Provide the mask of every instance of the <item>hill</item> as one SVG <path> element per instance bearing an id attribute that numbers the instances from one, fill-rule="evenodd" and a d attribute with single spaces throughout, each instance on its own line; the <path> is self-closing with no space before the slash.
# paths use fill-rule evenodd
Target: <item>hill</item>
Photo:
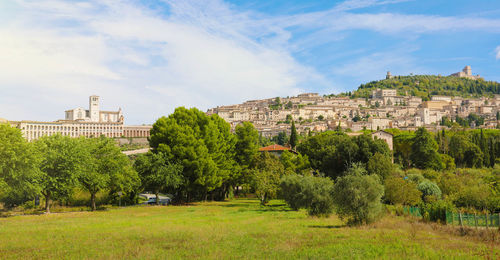
<path id="1" fill-rule="evenodd" d="M 447 76 L 423 75 L 415 75 L 413 76 L 396 76 L 390 79 L 375 81 L 360 85 L 357 90 L 352 93 L 352 97 L 363 97 L 367 98 L 371 95 L 371 91 L 378 88 L 383 89 L 397 89 L 398 95 L 405 95 L 407 92 L 409 95 L 421 97 L 425 100 L 429 99 L 433 95 L 456 96 L 469 97 L 491 96 L 494 94 L 500 94 L 500 83 L 492 81 L 485 81 L 481 79 L 477 80 Z"/>

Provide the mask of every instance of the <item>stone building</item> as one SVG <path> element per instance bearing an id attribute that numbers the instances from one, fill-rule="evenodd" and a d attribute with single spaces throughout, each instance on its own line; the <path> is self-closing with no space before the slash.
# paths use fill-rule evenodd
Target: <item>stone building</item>
<path id="1" fill-rule="evenodd" d="M 51 122 L 29 121 L 30 120 L 16 121 L 9 121 L 9 124 L 20 129 L 24 137 L 29 141 L 35 140 L 43 136 L 48 136 L 56 134 L 60 134 L 64 136 L 75 137 L 96 137 L 103 136 L 111 138 L 126 137 L 149 137 L 149 130 L 153 127 L 149 125 L 139 126 L 124 126 L 124 118 L 121 109 L 117 111 L 100 111 L 99 96 L 89 96 L 89 109 L 78 108 L 65 111 L 65 120 L 59 120 Z"/>
<path id="2" fill-rule="evenodd" d="M 463 70 L 459 72 L 451 74 L 450 76 L 455 77 L 466 78 L 475 80 L 480 79 L 481 79 L 480 75 L 472 75 L 471 68 L 472 67 L 468 65 L 466 66 L 465 66 Z"/>
<path id="3" fill-rule="evenodd" d="M 82 108 L 77 108 L 65 111 L 65 120 L 77 121 L 96 122 L 110 122 L 114 123 L 123 122 L 124 118 L 120 107 L 118 111 L 104 111 L 100 110 L 99 96 L 94 95 L 89 97 L 89 109 L 85 110 Z"/>

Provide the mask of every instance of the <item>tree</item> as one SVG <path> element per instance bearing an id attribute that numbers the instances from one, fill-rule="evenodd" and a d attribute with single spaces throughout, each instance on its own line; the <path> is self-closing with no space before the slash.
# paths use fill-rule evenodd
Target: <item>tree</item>
<path id="1" fill-rule="evenodd" d="M 450 154 L 455 160 L 455 164 L 460 167 L 481 167 L 483 162 L 483 153 L 477 145 L 469 141 L 468 137 L 462 133 L 456 133 L 451 137 L 449 147 L 450 145 Z"/>
<path id="2" fill-rule="evenodd" d="M 272 198 L 276 195 L 279 185 L 281 176 L 284 172 L 284 169 L 277 156 L 271 154 L 267 152 L 263 152 L 258 155 L 254 161 L 252 172 L 251 185 L 260 201 L 263 206 Z"/>
<path id="3" fill-rule="evenodd" d="M 413 139 L 415 135 L 412 133 L 402 133 L 395 136 L 394 137 L 394 152 L 395 162 L 398 163 L 403 166 L 404 169 L 407 169 L 411 167 L 411 159 L 412 145 Z"/>
<path id="4" fill-rule="evenodd" d="M 423 181 L 417 185 L 418 190 L 420 190 L 424 199 L 425 200 L 429 200 L 430 195 L 436 199 L 440 199 L 442 194 L 440 189 L 438 185 L 435 183 L 428 180 L 425 180 Z"/>
<path id="5" fill-rule="evenodd" d="M 238 168 L 233 170 L 230 175 L 230 186 L 233 187 L 241 184 L 246 181 L 249 173 L 248 169 L 252 163 L 252 161 L 258 153 L 259 145 L 263 139 L 263 138 L 254 127 L 251 122 L 244 122 L 236 126 L 235 131 L 236 140 L 235 147 L 235 160 L 237 164 Z"/>
<path id="6" fill-rule="evenodd" d="M 208 116 L 204 113 L 195 108 L 187 109 L 183 107 L 179 107 L 168 117 L 162 117 L 156 121 L 151 130 L 150 144 L 154 152 L 161 152 L 167 155 L 170 163 L 180 163 L 183 167 L 183 182 L 181 189 L 184 198 L 189 202 L 192 198 L 199 199 L 206 199 L 209 194 L 226 192 L 228 187 L 222 185 L 227 182 L 235 165 L 234 158 L 235 137 L 231 134 L 230 125 L 217 115 Z M 219 188 L 223 190 L 215 190 Z"/>
<path id="7" fill-rule="evenodd" d="M 45 211 L 50 214 L 50 200 L 57 198 L 67 198 L 76 186 L 77 182 L 78 173 L 84 171 L 87 166 L 89 155 L 88 151 L 82 147 L 81 143 L 77 139 L 73 139 L 69 137 L 57 134 L 55 135 L 42 137 L 35 142 L 36 148 L 42 157 L 40 165 L 40 176 L 39 181 L 41 193 L 45 198 Z"/>
<path id="8" fill-rule="evenodd" d="M 384 196 L 386 201 L 392 204 L 396 204 L 407 205 L 412 206 L 417 205 L 421 202 L 422 192 L 417 189 L 417 185 L 414 183 L 403 179 L 399 177 L 390 177 L 385 180 L 385 194 Z"/>
<path id="9" fill-rule="evenodd" d="M 309 176 L 311 175 L 302 176 L 295 174 L 283 176 L 280 186 L 280 193 L 283 198 L 290 207 L 295 210 L 302 208 L 308 209 L 308 214 L 312 216 L 327 216 L 331 214 L 333 210 L 333 200 L 331 195 L 333 190 L 333 182 L 329 178 Z"/>
<path id="10" fill-rule="evenodd" d="M 298 136 L 294 121 L 292 120 L 291 132 L 290 136 L 289 143 L 292 149 L 296 149 L 295 148 L 298 142 Z"/>
<path id="11" fill-rule="evenodd" d="M 247 167 L 251 164 L 252 160 L 258 152 L 259 146 L 259 133 L 250 122 L 244 122 L 236 126 L 235 131 L 236 138 L 235 149 L 235 154 L 236 162 L 243 167 Z"/>
<path id="12" fill-rule="evenodd" d="M 272 141 L 280 145 L 284 145 L 289 142 L 287 141 L 289 140 L 287 135 L 286 132 L 279 132 L 277 136 L 273 136 L 272 139 Z"/>
<path id="13" fill-rule="evenodd" d="M 381 198 L 384 193 L 384 188 L 380 183 L 380 178 L 376 175 L 364 175 L 361 173 L 365 170 L 358 165 L 354 165 L 345 176 L 338 178 L 333 189 L 333 194 L 334 202 L 336 205 L 337 213 L 341 219 L 347 219 L 349 225 L 354 225 L 367 224 L 373 222 L 380 215 L 382 208 Z"/>
<path id="14" fill-rule="evenodd" d="M 284 151 L 281 155 L 279 159 L 280 159 L 280 161 L 284 167 L 285 173 L 290 173 L 305 174 L 309 172 L 310 172 L 311 168 L 310 167 L 310 163 L 308 158 L 306 155 L 296 154 L 296 155 L 291 152 L 287 151 Z"/>
<path id="15" fill-rule="evenodd" d="M 153 191 L 156 197 L 156 203 L 158 206 L 160 201 L 159 196 L 160 192 L 174 193 L 174 190 L 182 184 L 182 165 L 180 164 L 169 162 L 166 155 L 162 153 L 156 153 L 148 152 L 148 153 L 140 155 L 134 163 L 134 167 L 139 174 L 144 189 Z"/>
<path id="16" fill-rule="evenodd" d="M 20 130 L 16 128 L 11 127 L 7 124 L 0 124 L 0 201 L 3 202 L 5 207 L 12 207 L 17 206 L 33 198 L 38 193 L 40 188 L 38 184 L 39 176 L 38 166 L 41 159 L 39 153 L 35 150 L 33 145 L 24 139 Z"/>
<path id="17" fill-rule="evenodd" d="M 437 152 L 438 146 L 436 142 L 429 132 L 423 127 L 421 127 L 415 132 L 415 136 L 412 140 L 412 150 L 410 158 L 413 164 L 416 168 L 423 169 L 432 168 L 430 169 L 440 170 L 443 168 L 441 158 Z"/>
<path id="18" fill-rule="evenodd" d="M 390 158 L 381 154 L 377 152 L 368 160 L 367 167 L 367 171 L 371 174 L 375 174 L 377 175 L 383 180 L 390 176 L 391 173 L 393 169 L 393 165 Z"/>
<path id="19" fill-rule="evenodd" d="M 343 175 L 350 165 L 359 162 L 366 164 L 375 153 L 379 153 L 385 156 L 390 156 L 390 151 L 386 143 L 382 139 L 374 140 L 368 135 L 363 135 L 352 138 L 342 133 L 332 131 L 328 131 L 323 133 L 307 138 L 298 145 L 297 149 L 302 155 L 307 155 L 311 163 L 311 167 L 316 170 L 323 173 L 327 176 L 333 179 Z"/>
<path id="20" fill-rule="evenodd" d="M 128 182 L 125 177 L 129 178 L 134 176 L 125 175 L 125 173 L 130 173 L 130 168 L 131 166 L 128 157 L 121 152 L 119 147 L 117 147 L 113 139 L 102 136 L 98 138 L 79 139 L 84 150 L 87 149 L 86 157 L 81 158 L 85 161 L 85 167 L 78 175 L 78 180 L 81 187 L 85 190 L 89 192 L 91 196 L 90 201 L 90 206 L 92 211 L 96 211 L 96 194 L 100 191 L 106 189 L 110 189 L 112 185 L 116 186 L 121 185 L 117 182 Z"/>

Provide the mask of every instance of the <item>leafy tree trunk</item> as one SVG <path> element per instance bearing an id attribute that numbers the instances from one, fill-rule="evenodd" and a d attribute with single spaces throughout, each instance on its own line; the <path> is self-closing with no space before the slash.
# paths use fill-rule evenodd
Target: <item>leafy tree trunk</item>
<path id="1" fill-rule="evenodd" d="M 42 196 L 43 194 L 45 198 L 45 207 L 46 213 L 50 213 L 50 192 L 48 192 L 44 194 L 42 192 Z"/>
<path id="2" fill-rule="evenodd" d="M 156 200 L 156 205 L 159 205 L 160 204 L 159 197 L 159 191 L 157 191 L 155 192 Z"/>
<path id="3" fill-rule="evenodd" d="M 95 211 L 96 209 L 96 204 L 95 200 L 96 194 L 95 192 L 91 192 L 91 211 Z"/>

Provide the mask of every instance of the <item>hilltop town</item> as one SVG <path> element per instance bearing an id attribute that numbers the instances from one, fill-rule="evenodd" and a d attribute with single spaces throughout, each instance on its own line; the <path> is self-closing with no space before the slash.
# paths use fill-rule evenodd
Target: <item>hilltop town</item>
<path id="1" fill-rule="evenodd" d="M 500 103 L 500 95 L 483 96 L 474 98 L 470 97 L 435 95 L 431 95 L 429 100 L 425 100 L 421 97 L 409 95 L 407 91 L 403 96 L 395 89 L 373 89 L 368 98 L 345 95 L 326 95 L 322 96 L 316 93 L 307 93 L 292 97 L 279 97 L 260 100 L 252 100 L 239 104 L 212 108 L 207 111 L 208 114 L 217 114 L 230 123 L 233 128 L 238 124 L 244 121 L 251 121 L 264 137 L 274 136 L 281 132 L 289 132 L 291 120 L 295 120 L 298 133 L 305 133 L 311 131 L 323 131 L 340 127 L 344 129 L 349 129 L 356 132 L 364 129 L 371 130 L 381 130 L 389 128 L 396 128 L 404 130 L 413 130 L 423 126 L 430 129 L 442 128 L 451 126 L 452 121 L 469 120 L 468 125 L 472 128 L 478 127 L 485 128 L 497 128 L 499 124 L 498 118 Z M 475 80 L 482 79 L 478 76 L 472 76 L 470 66 L 466 66 L 462 72 L 453 74 L 448 77 L 459 77 L 468 80 Z M 393 79 L 392 75 L 388 72 L 386 79 Z"/>

